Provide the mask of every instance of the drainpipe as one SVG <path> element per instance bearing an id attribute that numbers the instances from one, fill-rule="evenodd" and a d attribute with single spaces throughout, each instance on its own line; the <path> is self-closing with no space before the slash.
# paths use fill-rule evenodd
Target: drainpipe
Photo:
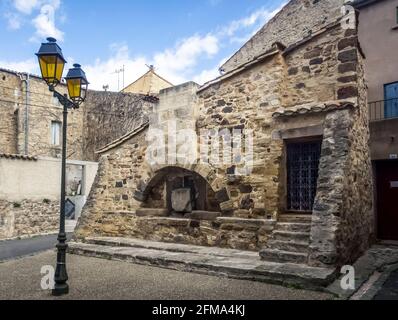
<path id="1" fill-rule="evenodd" d="M 23 74 L 20 74 L 20 76 L 21 82 L 25 82 L 26 91 L 25 92 L 25 113 L 24 126 L 25 130 L 24 149 L 24 154 L 28 156 L 29 148 L 28 150 L 29 134 L 29 114 L 30 92 L 30 75 L 27 73 Z"/>

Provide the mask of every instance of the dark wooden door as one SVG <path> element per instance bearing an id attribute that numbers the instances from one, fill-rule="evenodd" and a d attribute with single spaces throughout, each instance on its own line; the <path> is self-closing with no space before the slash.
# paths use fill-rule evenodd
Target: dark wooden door
<path id="1" fill-rule="evenodd" d="M 287 143 L 287 207 L 288 211 L 312 212 L 314 202 L 316 194 L 320 155 L 321 151 L 321 140 L 316 141 L 295 143 Z"/>
<path id="2" fill-rule="evenodd" d="M 381 161 L 376 164 L 377 195 L 378 238 L 384 240 L 398 240 L 398 161 Z"/>

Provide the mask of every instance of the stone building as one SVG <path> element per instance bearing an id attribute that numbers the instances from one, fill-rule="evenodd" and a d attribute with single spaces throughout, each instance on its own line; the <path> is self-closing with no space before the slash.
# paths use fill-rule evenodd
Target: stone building
<path id="1" fill-rule="evenodd" d="M 52 95 L 44 81 L 37 76 L 0 69 L 0 234 L 0 238 L 51 232 L 57 229 L 59 207 L 62 128 L 62 107 Z M 68 117 L 67 156 L 67 197 L 74 205 L 77 216 L 84 204 L 91 187 L 93 170 L 95 175 L 97 156 L 95 151 L 100 148 L 148 121 L 145 110 L 150 110 L 156 98 L 141 94 L 88 91 L 87 101 L 78 110 L 70 110 Z M 63 93 L 67 91 L 65 85 L 59 85 L 56 89 Z"/>
<path id="2" fill-rule="evenodd" d="M 126 93 L 142 94 L 147 95 L 155 96 L 159 94 L 160 90 L 168 88 L 173 86 L 171 83 L 157 74 L 154 69 L 154 66 L 151 65 L 148 72 L 122 90 L 121 92 Z"/>
<path id="3" fill-rule="evenodd" d="M 100 157 L 99 171 L 76 233 L 78 239 L 93 236 L 128 237 L 150 240 L 232 248 L 256 251 L 266 260 L 282 262 L 289 261 L 317 266 L 334 266 L 354 261 L 371 243 L 374 236 L 368 113 L 362 51 L 358 40 L 357 19 L 355 9 L 342 0 L 324 1 L 293 0 L 225 63 L 222 76 L 200 87 L 192 82 L 160 91 L 158 103 L 149 114 L 149 122 L 143 123 L 97 152 Z M 216 161 L 221 153 L 223 161 Z"/>
<path id="4" fill-rule="evenodd" d="M 0 113 L 1 117 L 0 126 L 0 153 L 51 157 L 60 158 L 61 149 L 62 107 L 52 94 L 43 80 L 37 76 L 0 69 Z M 95 151 L 112 141 L 129 132 L 145 120 L 145 114 L 141 111 L 152 107 L 154 99 L 146 94 L 104 92 L 89 90 L 85 103 L 78 110 L 70 110 L 68 116 L 67 159 L 96 161 Z M 66 94 L 66 85 L 61 85 L 56 89 Z"/>
<path id="5" fill-rule="evenodd" d="M 368 87 L 369 115 L 371 140 L 371 154 L 375 192 L 375 217 L 377 238 L 383 240 L 398 240 L 398 212 L 396 206 L 396 200 L 398 196 L 398 86 L 398 62 L 396 56 L 398 48 L 398 0 L 357 0 L 353 2 L 359 14 L 359 39 L 365 57 L 365 76 Z"/>

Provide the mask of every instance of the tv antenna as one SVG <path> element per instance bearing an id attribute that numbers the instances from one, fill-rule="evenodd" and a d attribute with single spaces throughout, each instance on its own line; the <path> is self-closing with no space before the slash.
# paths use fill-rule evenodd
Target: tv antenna
<path id="1" fill-rule="evenodd" d="M 123 83 L 122 81 L 123 87 L 124 89 L 125 87 L 125 81 L 124 83 L 125 75 L 125 67 L 123 64 L 123 67 L 119 69 L 118 69 L 113 73 L 116 74 L 117 74 L 118 78 L 118 91 L 120 91 L 120 73 L 122 73 L 122 77 Z"/>

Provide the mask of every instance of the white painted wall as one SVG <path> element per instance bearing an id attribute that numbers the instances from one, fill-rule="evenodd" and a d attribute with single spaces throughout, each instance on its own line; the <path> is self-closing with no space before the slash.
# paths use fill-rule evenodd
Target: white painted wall
<path id="1" fill-rule="evenodd" d="M 54 200 L 59 200 L 60 196 L 61 172 L 61 163 L 60 159 L 48 158 L 40 158 L 36 161 L 30 161 L 15 159 L 0 158 L 0 199 L 7 200 L 13 202 L 18 202 L 24 200 L 30 200 L 37 201 L 45 199 Z M 67 164 L 80 165 L 84 166 L 83 174 L 84 180 L 82 191 L 82 195 L 87 196 L 91 189 L 98 167 L 98 163 L 78 161 L 68 161 Z"/>

